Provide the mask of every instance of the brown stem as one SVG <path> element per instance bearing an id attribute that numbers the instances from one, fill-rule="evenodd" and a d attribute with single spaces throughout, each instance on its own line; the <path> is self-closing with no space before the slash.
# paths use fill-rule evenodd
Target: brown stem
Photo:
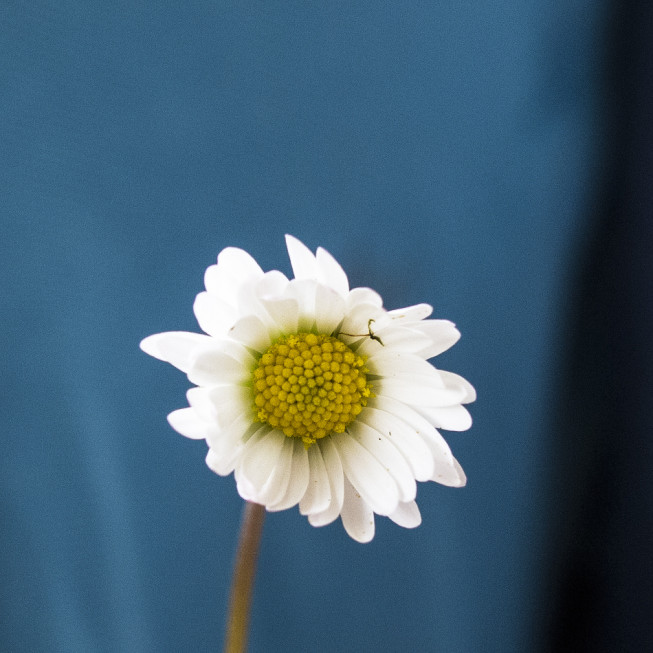
<path id="1" fill-rule="evenodd" d="M 244 653 L 246 649 L 252 590 L 261 536 L 265 515 L 265 510 L 264 506 L 246 501 L 243 509 L 239 543 L 234 566 L 224 649 L 224 653 Z"/>

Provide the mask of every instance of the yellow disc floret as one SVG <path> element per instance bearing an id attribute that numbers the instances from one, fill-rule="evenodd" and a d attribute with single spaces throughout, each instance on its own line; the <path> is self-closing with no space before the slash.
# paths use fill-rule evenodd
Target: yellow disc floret
<path id="1" fill-rule="evenodd" d="M 287 436 L 301 438 L 307 447 L 331 433 L 342 433 L 362 410 L 371 394 L 362 357 L 357 355 L 341 341 L 328 335 L 309 333 L 299 333 L 279 338 L 263 353 L 253 374 L 254 407 L 257 420 L 280 430 Z"/>

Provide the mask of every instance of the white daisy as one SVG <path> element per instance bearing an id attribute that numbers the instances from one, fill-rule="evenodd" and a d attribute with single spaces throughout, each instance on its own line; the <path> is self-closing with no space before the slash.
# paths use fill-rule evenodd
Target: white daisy
<path id="1" fill-rule="evenodd" d="M 417 481 L 433 481 L 457 488 L 466 484 L 466 477 L 437 428 L 461 431 L 471 427 L 471 417 L 463 405 L 476 399 L 473 387 L 459 375 L 437 369 L 426 361 L 451 347 L 461 337 L 453 322 L 427 319 L 433 310 L 427 303 L 386 312 L 379 294 L 368 288 L 349 288 L 347 276 L 335 259 L 321 247 L 315 255 L 295 238 L 285 237 L 295 278 L 290 280 L 278 270 L 264 272 L 249 254 L 238 248 L 225 248 L 205 274 L 206 291 L 197 296 L 193 310 L 204 333 L 168 332 L 145 337 L 140 346 L 146 353 L 177 366 L 195 386 L 187 392 L 189 407 L 172 412 L 167 418 L 174 429 L 186 437 L 207 440 L 207 466 L 220 475 L 234 474 L 240 496 L 276 512 L 297 505 L 313 526 L 325 526 L 340 516 L 347 534 L 361 543 L 374 537 L 374 513 L 385 515 L 402 527 L 413 528 L 422 522 L 415 498 Z"/>

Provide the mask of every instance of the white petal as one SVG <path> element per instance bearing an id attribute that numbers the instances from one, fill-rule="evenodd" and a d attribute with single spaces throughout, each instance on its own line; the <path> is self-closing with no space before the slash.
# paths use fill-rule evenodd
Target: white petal
<path id="1" fill-rule="evenodd" d="M 277 270 L 273 270 L 264 274 L 263 277 L 258 280 L 254 286 L 256 296 L 260 299 L 271 299 L 282 295 L 289 282 L 288 278 L 281 272 Z"/>
<path id="2" fill-rule="evenodd" d="M 225 476 L 233 470 L 226 473 L 222 473 L 217 470 L 223 468 L 222 460 L 218 453 L 213 450 L 214 449 L 209 448 L 205 459 L 206 465 L 213 471 L 223 476 Z"/>
<path id="3" fill-rule="evenodd" d="M 205 422 L 217 424 L 217 410 L 210 396 L 211 389 L 203 387 L 193 387 L 187 391 L 186 396 L 190 405 L 201 419 Z M 238 412 L 242 412 L 239 405 Z"/>
<path id="4" fill-rule="evenodd" d="M 422 439 L 430 451 L 430 456 L 433 461 L 433 473 L 430 480 L 454 487 L 460 487 L 465 484 L 466 478 L 460 466 L 452 455 L 449 446 L 441 435 L 426 419 L 404 404 L 385 398 L 377 398 L 373 399 L 374 405 L 397 416 L 414 428 L 416 432 Z"/>
<path id="5" fill-rule="evenodd" d="M 458 460 L 454 458 L 454 464 L 458 473 L 459 477 L 459 482 L 460 484 L 456 487 L 461 487 L 465 486 L 467 482 L 467 478 L 465 473 L 458 461 Z"/>
<path id="6" fill-rule="evenodd" d="M 259 492 L 260 502 L 264 505 L 268 506 L 276 504 L 281 501 L 286 494 L 291 476 L 292 468 L 292 462 L 294 446 L 291 439 L 280 433 L 284 440 L 282 450 L 278 458 L 275 466 L 269 478 Z"/>
<path id="7" fill-rule="evenodd" d="M 341 515 L 343 525 L 348 535 L 353 539 L 361 543 L 366 543 L 372 540 L 375 532 L 374 513 L 361 496 L 352 486 L 346 478 L 344 484 L 344 500 Z"/>
<path id="8" fill-rule="evenodd" d="M 294 275 L 295 279 L 312 279 L 317 280 L 318 276 L 318 272 L 317 263 L 314 255 L 302 242 L 290 235 L 286 235 L 286 244 Z"/>
<path id="9" fill-rule="evenodd" d="M 190 405 L 194 407 L 202 417 L 208 421 L 214 421 L 219 427 L 224 428 L 231 424 L 239 415 L 253 411 L 250 388 L 239 385 L 233 384 L 206 388 L 202 387 L 192 388 L 186 393 Z"/>
<path id="10" fill-rule="evenodd" d="M 250 415 L 242 414 L 237 417 L 227 428 L 209 431 L 206 439 L 213 453 L 207 457 L 207 465 L 214 471 L 220 475 L 225 476 L 232 472 L 244 448 L 249 436 L 259 428 L 259 424 L 253 424 Z"/>
<path id="11" fill-rule="evenodd" d="M 283 299 L 261 299 L 262 304 L 267 311 L 269 316 L 275 323 L 280 331 L 287 333 L 296 333 L 298 329 L 299 306 L 297 300 L 293 298 L 285 298 Z"/>
<path id="12" fill-rule="evenodd" d="M 436 462 L 434 474 L 431 480 L 450 487 L 461 487 L 465 486 L 467 481 L 466 476 L 462 468 L 455 458 L 453 460 L 453 466 L 450 466 L 443 463 Z"/>
<path id="13" fill-rule="evenodd" d="M 188 332 L 164 332 L 147 337 L 141 341 L 140 348 L 146 353 L 160 360 L 170 363 L 182 371 L 187 372 L 190 367 L 192 352 L 199 346 L 212 342 L 211 338 L 205 335 Z"/>
<path id="14" fill-rule="evenodd" d="M 252 369 L 257 360 L 249 349 L 244 345 L 242 343 L 227 339 L 228 340 L 214 340 L 213 345 L 242 364 L 244 368 Z"/>
<path id="15" fill-rule="evenodd" d="M 249 348 L 259 352 L 263 352 L 271 345 L 270 332 L 270 327 L 262 322 L 256 315 L 249 315 L 238 320 L 231 328 L 228 333 L 229 336 Z"/>
<path id="16" fill-rule="evenodd" d="M 285 438 L 281 433 L 275 430 L 271 430 L 258 438 L 254 436 L 249 440 L 239 467 L 239 472 L 254 488 L 261 489 L 270 476 L 281 453 Z M 253 499 L 258 501 L 258 496 Z"/>
<path id="17" fill-rule="evenodd" d="M 269 323 L 269 316 L 262 303 L 257 290 L 263 280 L 257 279 L 246 281 L 238 289 L 237 305 L 238 317 L 242 318 L 251 315 L 255 316 L 265 323 Z"/>
<path id="18" fill-rule="evenodd" d="M 387 396 L 411 405 L 438 406 L 450 406 L 458 404 L 465 398 L 466 392 L 461 386 L 438 388 L 438 382 L 429 376 L 423 375 L 401 375 L 391 378 L 381 378 L 373 382 L 373 392 L 379 396 Z"/>
<path id="19" fill-rule="evenodd" d="M 453 323 L 447 320 L 425 320 L 416 324 L 412 324 L 411 328 L 431 339 L 431 344 L 415 352 L 415 353 L 423 358 L 428 359 L 438 355 L 452 347 L 460 338 L 460 333 Z"/>
<path id="20" fill-rule="evenodd" d="M 429 430 L 423 430 L 421 434 L 425 442 L 430 449 L 434 460 L 434 474 L 437 473 L 437 466 L 440 464 L 451 467 L 455 466 L 455 460 L 452 455 L 450 447 L 438 430 L 433 428 Z"/>
<path id="21" fill-rule="evenodd" d="M 247 251 L 234 247 L 226 247 L 218 254 L 218 265 L 227 270 L 234 276 L 241 278 L 260 275 L 262 270 L 254 258 Z"/>
<path id="22" fill-rule="evenodd" d="M 469 381 L 457 374 L 446 371 L 438 370 L 445 383 L 446 386 L 452 390 L 459 391 L 464 395 L 460 403 L 470 403 L 476 400 L 476 391 Z"/>
<path id="23" fill-rule="evenodd" d="M 472 420 L 471 416 L 465 407 L 460 405 L 445 407 L 436 407 L 416 406 L 415 409 L 437 428 L 441 428 L 453 431 L 464 431 L 470 428 L 472 424 Z"/>
<path id="24" fill-rule="evenodd" d="M 283 497 L 276 503 L 267 507 L 268 511 L 279 511 L 287 509 L 299 503 L 306 491 L 309 480 L 309 472 L 308 455 L 303 443 L 299 438 L 290 438 L 293 444 L 292 461 L 292 465 L 287 489 Z"/>
<path id="25" fill-rule="evenodd" d="M 319 513 L 313 513 L 309 515 L 309 523 L 317 527 L 326 525 L 331 523 L 337 518 L 341 511 L 343 505 L 344 491 L 344 475 L 340 459 L 331 437 L 326 437 L 318 441 L 313 447 L 319 447 L 324 461 L 329 481 L 329 487 L 331 498 L 329 506 L 323 511 Z"/>
<path id="26" fill-rule="evenodd" d="M 206 464 L 212 471 L 221 476 L 227 476 L 234 471 L 234 456 L 230 456 L 228 457 L 212 448 L 209 448 L 205 460 Z"/>
<path id="27" fill-rule="evenodd" d="M 404 502 L 415 499 L 417 489 L 414 476 L 404 457 L 399 452 L 388 437 L 359 420 L 349 425 L 348 429 L 350 436 L 372 454 L 393 479 L 399 492 L 399 501 Z"/>
<path id="28" fill-rule="evenodd" d="M 216 385 L 237 383 L 247 380 L 250 372 L 249 368 L 232 356 L 227 354 L 220 348 L 216 346 L 195 351 L 192 363 L 188 373 L 189 380 L 196 385 Z"/>
<path id="29" fill-rule="evenodd" d="M 196 296 L 193 307 L 193 310 L 200 327 L 204 332 L 216 337 L 223 337 L 229 328 L 235 321 L 238 314 L 235 308 L 224 302 L 217 297 L 207 292 L 201 292 Z"/>
<path id="30" fill-rule="evenodd" d="M 429 304 L 423 303 L 403 308 L 388 311 L 387 318 L 395 322 L 399 321 L 408 322 L 420 321 L 428 317 L 432 313 L 433 309 Z"/>
<path id="31" fill-rule="evenodd" d="M 395 511 L 387 517 L 400 526 L 406 528 L 414 528 L 420 525 L 422 520 L 419 509 L 415 501 L 404 503 L 400 503 Z"/>
<path id="32" fill-rule="evenodd" d="M 331 254 L 321 247 L 318 247 L 316 257 L 318 272 L 318 282 L 329 286 L 344 298 L 349 292 L 349 284 L 346 274 L 343 269 Z"/>
<path id="33" fill-rule="evenodd" d="M 434 471 L 434 464 L 430 449 L 414 428 L 399 417 L 368 405 L 362 412 L 358 419 L 367 424 L 387 437 L 397 448 L 406 459 L 412 470 L 417 481 L 430 481 Z"/>
<path id="34" fill-rule="evenodd" d="M 206 439 L 210 447 L 213 448 L 220 456 L 224 453 L 231 455 L 235 449 L 241 450 L 254 433 L 262 429 L 271 430 L 271 427 L 253 421 L 250 410 L 238 415 L 231 423 L 224 427 L 219 426 L 210 428 Z"/>
<path id="35" fill-rule="evenodd" d="M 321 512 L 327 509 L 331 502 L 331 494 L 329 480 L 324 460 L 322 456 L 321 449 L 317 446 L 311 446 L 308 450 L 309 476 L 309 482 L 306 491 L 299 505 L 300 513 L 304 515 Z"/>
<path id="36" fill-rule="evenodd" d="M 396 483 L 389 473 L 370 452 L 348 434 L 344 433 L 332 438 L 340 457 L 345 474 L 357 491 L 375 512 L 382 515 L 387 515 L 394 511 L 399 501 L 399 491 Z"/>
<path id="37" fill-rule="evenodd" d="M 286 293 L 288 297 L 294 299 L 298 305 L 298 329 L 302 331 L 311 331 L 314 327 L 315 323 L 316 299 L 316 294 L 318 286 L 317 282 L 312 280 L 303 279 L 301 280 L 290 280 Z"/>
<path id="38" fill-rule="evenodd" d="M 376 352 L 367 362 L 367 366 L 372 374 L 379 375 L 389 378 L 404 374 L 405 375 L 425 375 L 431 377 L 431 382 L 441 388 L 444 388 L 444 382 L 434 367 L 429 363 L 415 355 L 404 353 L 389 348 L 385 348 Z"/>
<path id="39" fill-rule="evenodd" d="M 237 476 L 238 470 L 237 467 L 234 474 L 235 476 L 237 491 L 243 500 L 255 503 L 262 503 L 254 498 L 258 495 L 257 488 L 251 485 L 245 477 L 241 477 Z"/>
<path id="40" fill-rule="evenodd" d="M 423 417 L 409 406 L 403 403 L 387 397 L 377 397 L 372 400 L 371 405 L 379 409 L 397 417 L 413 428 L 418 435 L 424 442 L 431 452 L 434 462 L 440 461 L 450 467 L 454 467 L 454 460 L 450 450 L 446 442 L 439 432 Z"/>
<path id="41" fill-rule="evenodd" d="M 184 408 L 172 412 L 167 417 L 169 423 L 177 432 L 191 439 L 205 439 L 207 431 L 206 424 L 199 416 L 193 408 Z"/>
<path id="42" fill-rule="evenodd" d="M 319 284 L 316 289 L 315 300 L 315 322 L 318 332 L 330 335 L 341 322 L 344 316 L 345 306 L 344 300 L 336 291 L 329 287 Z"/>
<path id="43" fill-rule="evenodd" d="M 220 252 L 217 265 L 210 266 L 205 273 L 205 286 L 208 291 L 234 307 L 237 303 L 239 287 L 248 280 L 259 278 L 263 275 L 263 271 L 251 255 L 239 248 L 227 247 Z"/>
<path id="44" fill-rule="evenodd" d="M 240 453 L 235 468 L 235 476 L 238 491 L 242 498 L 249 501 L 260 503 L 259 495 L 261 487 L 272 471 L 272 467 L 267 467 L 264 459 L 256 456 L 262 451 L 271 453 L 275 439 L 269 437 L 273 430 L 266 426 L 261 426 L 248 438 L 241 442 Z M 250 474 L 242 473 L 247 460 L 252 461 L 249 468 Z"/>
<path id="45" fill-rule="evenodd" d="M 351 290 L 347 296 L 346 301 L 348 309 L 350 309 L 360 303 L 372 304 L 378 308 L 381 308 L 383 304 L 381 296 L 375 291 L 366 287 L 358 287 Z"/>

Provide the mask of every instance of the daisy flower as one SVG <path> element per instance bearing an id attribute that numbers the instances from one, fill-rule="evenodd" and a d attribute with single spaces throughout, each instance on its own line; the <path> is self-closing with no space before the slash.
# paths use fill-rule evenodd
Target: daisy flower
<path id="1" fill-rule="evenodd" d="M 245 250 L 225 248 L 205 273 L 206 291 L 197 294 L 193 310 L 203 333 L 167 332 L 145 337 L 140 346 L 147 353 L 182 370 L 194 386 L 187 393 L 188 406 L 168 415 L 171 426 L 185 437 L 207 440 L 207 465 L 220 476 L 234 474 L 239 494 L 246 500 L 263 505 L 271 512 L 298 506 L 313 526 L 327 525 L 339 516 L 347 533 L 358 542 L 369 542 L 374 536 L 374 513 L 386 516 L 402 527 L 413 528 L 422 522 L 415 498 L 417 481 L 433 481 L 456 488 L 466 484 L 465 474 L 438 429 L 461 431 L 471 427 L 471 417 L 463 405 L 476 399 L 473 387 L 461 376 L 437 369 L 426 361 L 451 347 L 461 337 L 453 322 L 429 319 L 433 307 L 423 304 L 387 311 L 380 296 L 370 288 L 349 288 L 347 276 L 336 260 L 322 247 L 313 253 L 295 237 L 285 237 L 294 276 L 291 280 L 278 270 L 265 272 Z"/>

